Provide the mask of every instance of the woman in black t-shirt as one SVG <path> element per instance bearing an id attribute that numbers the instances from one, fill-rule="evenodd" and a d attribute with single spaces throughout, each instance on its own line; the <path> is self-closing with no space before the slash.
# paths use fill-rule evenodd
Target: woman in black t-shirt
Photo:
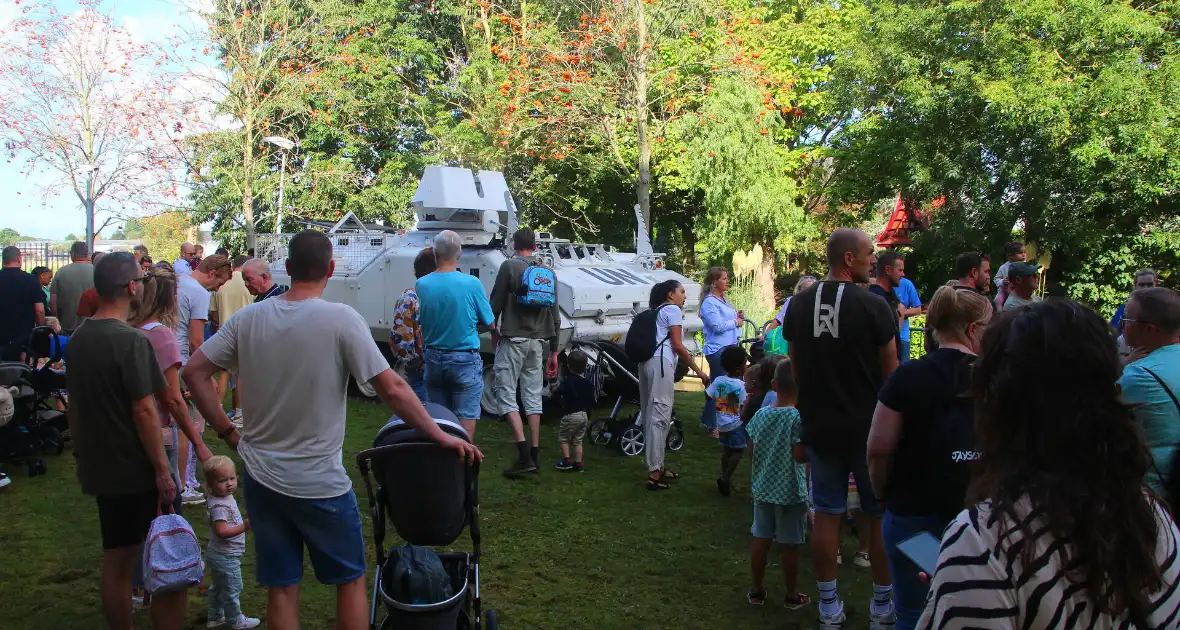
<path id="1" fill-rule="evenodd" d="M 919 569 L 897 550 L 897 544 L 924 530 L 939 538 L 946 526 L 964 508 L 970 463 L 975 457 L 970 391 L 970 371 L 991 312 L 987 298 L 979 295 L 942 286 L 930 302 L 927 321 L 940 340 L 940 348 L 918 360 L 903 364 L 886 382 L 880 392 L 868 440 L 867 453 L 870 476 L 875 494 L 884 497 L 887 508 L 882 527 L 886 550 L 892 574 L 898 630 L 911 630 L 919 620 L 928 587 L 918 579 Z"/>

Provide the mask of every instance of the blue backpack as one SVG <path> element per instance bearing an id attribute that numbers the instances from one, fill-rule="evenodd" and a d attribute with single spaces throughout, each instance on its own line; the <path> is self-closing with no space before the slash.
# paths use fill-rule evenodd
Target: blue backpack
<path id="1" fill-rule="evenodd" d="M 522 306 L 538 308 L 550 308 L 556 303 L 556 277 L 554 271 L 538 263 L 534 262 L 522 272 L 520 285 L 517 290 L 517 303 Z"/>

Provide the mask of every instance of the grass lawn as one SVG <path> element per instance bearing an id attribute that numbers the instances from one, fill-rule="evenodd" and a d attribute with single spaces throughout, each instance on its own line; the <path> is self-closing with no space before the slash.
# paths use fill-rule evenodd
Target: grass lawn
<path id="1" fill-rule="evenodd" d="M 790 614 L 781 607 L 783 588 L 775 559 L 767 571 L 768 603 L 758 609 L 745 603 L 749 577 L 747 548 L 751 518 L 748 467 L 738 471 L 734 495 L 725 499 L 716 492 L 717 446 L 697 424 L 701 394 L 678 394 L 677 409 L 688 433 L 684 450 L 669 454 L 669 466 L 683 475 L 672 490 L 656 494 L 645 491 L 642 458 L 628 458 L 587 443 L 585 473 L 560 473 L 551 467 L 557 457 L 556 418 L 547 418 L 543 428 L 542 471 L 535 479 L 508 480 L 499 473 L 516 453 L 507 424 L 488 419 L 480 425 L 477 442 L 487 456 L 481 477 L 481 521 L 484 555 L 480 573 L 484 605 L 500 610 L 501 626 L 508 629 L 590 628 L 816 628 L 816 604 Z M 0 629 L 103 628 L 98 587 L 101 551 L 94 499 L 82 495 L 75 479 L 73 458 L 68 450 L 62 457 L 47 457 L 48 474 L 30 480 L 21 466 L 3 467 L 15 481 L 0 493 L 0 534 L 5 558 L 0 563 Z M 345 463 L 363 496 L 353 457 L 368 446 L 389 415 L 382 406 L 351 401 Z M 303 627 L 314 630 L 333 628 L 334 591 L 314 582 L 309 564 L 301 602 Z M 867 571 L 846 563 L 839 574 L 851 628 L 868 626 L 867 608 L 871 582 Z M 265 592 L 253 579 L 253 542 L 244 559 L 243 612 L 265 618 Z M 194 591 L 190 597 L 189 628 L 205 628 L 205 600 Z M 817 599 L 806 547 L 799 575 L 800 589 Z M 186 508 L 186 515 L 204 542 L 209 531 L 203 508 Z M 361 496 L 368 545 L 372 546 L 367 501 Z M 845 559 L 855 553 L 855 540 L 846 535 L 843 550 Z M 471 549 L 466 535 L 456 542 L 455 549 Z M 139 615 L 136 628 L 149 628 L 146 616 Z"/>

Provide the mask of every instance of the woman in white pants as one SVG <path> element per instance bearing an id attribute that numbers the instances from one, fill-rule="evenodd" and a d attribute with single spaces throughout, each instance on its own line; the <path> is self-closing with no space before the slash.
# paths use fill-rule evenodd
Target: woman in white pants
<path id="1" fill-rule="evenodd" d="M 645 430 L 645 458 L 649 475 L 647 481 L 649 491 L 669 490 L 668 480 L 676 479 L 678 475 L 664 467 L 664 457 L 674 401 L 674 383 L 678 358 L 686 362 L 694 373 L 707 385 L 709 379 L 696 364 L 683 344 L 683 307 L 686 297 L 684 288 L 678 281 L 669 280 L 653 286 L 648 307 L 659 310 L 656 319 L 656 338 L 659 344 L 654 356 L 639 366 L 640 411 Z"/>

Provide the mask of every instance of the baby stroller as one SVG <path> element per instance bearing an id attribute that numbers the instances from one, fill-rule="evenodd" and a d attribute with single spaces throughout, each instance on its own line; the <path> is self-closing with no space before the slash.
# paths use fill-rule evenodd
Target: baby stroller
<path id="1" fill-rule="evenodd" d="M 363 477 L 374 524 L 374 538 L 377 550 L 377 568 L 374 582 L 370 622 L 372 630 L 482 630 L 495 630 L 497 626 L 496 610 L 481 612 L 479 584 L 480 539 L 478 517 L 478 462 L 466 465 L 459 462 L 454 454 L 425 439 L 419 432 L 395 416 L 378 432 L 373 448 L 357 454 L 357 463 Z M 417 605 L 396 601 L 385 586 L 394 574 L 396 555 L 386 556 L 384 544 L 386 518 L 391 521 L 399 536 L 412 545 L 449 546 L 459 537 L 465 526 L 470 530 L 473 552 L 441 552 L 437 553 L 450 579 L 454 595 L 442 602 Z M 467 436 L 454 414 L 437 404 L 426 403 L 426 409 L 445 432 L 465 440 Z M 377 481 L 376 493 L 370 478 L 370 468 Z M 379 620 L 379 611 L 383 606 L 386 614 Z"/>
<path id="2" fill-rule="evenodd" d="M 590 426 L 588 431 L 591 443 L 613 447 L 626 456 L 636 456 L 642 454 L 645 448 L 645 436 L 640 410 L 623 416 L 622 410 L 625 403 L 639 405 L 638 365 L 629 359 L 621 346 L 608 342 L 583 342 L 574 340 L 573 344 L 587 354 L 592 365 L 588 370 L 588 376 L 602 395 L 614 397 L 616 401 L 608 417 L 595 420 Z M 671 421 L 672 425 L 667 438 L 666 446 L 668 450 L 677 451 L 684 447 L 684 434 L 682 425 L 673 409 Z M 676 381 L 680 380 L 687 372 L 687 367 L 678 365 L 676 371 Z"/>

